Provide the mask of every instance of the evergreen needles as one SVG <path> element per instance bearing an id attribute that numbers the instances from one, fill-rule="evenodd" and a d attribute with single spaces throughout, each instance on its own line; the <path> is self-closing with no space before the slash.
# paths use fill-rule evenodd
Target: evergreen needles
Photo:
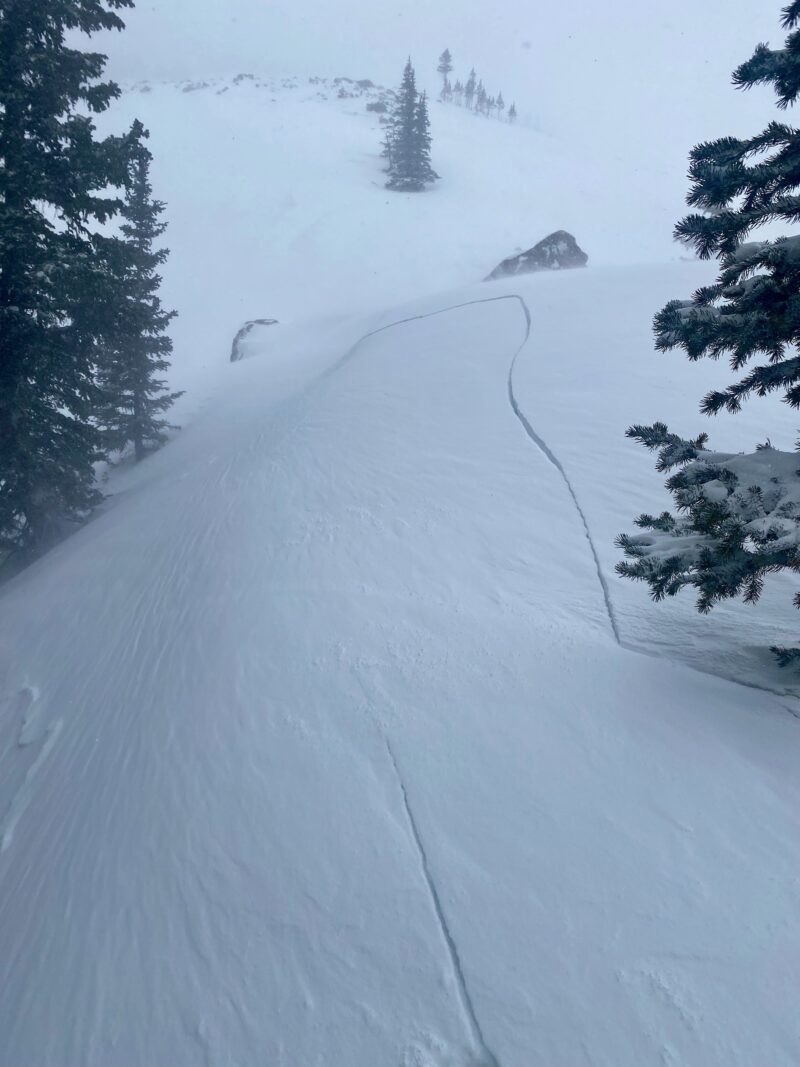
<path id="1" fill-rule="evenodd" d="M 418 93 L 414 71 L 410 58 L 404 70 L 403 79 L 388 123 L 383 153 L 388 162 L 388 176 L 386 187 L 391 190 L 407 192 L 421 191 L 439 178 L 431 166 L 431 139 L 427 97 L 424 92 Z"/>
<path id="2" fill-rule="evenodd" d="M 753 231 L 770 222 L 796 223 L 800 215 L 800 130 L 775 120 L 761 133 L 749 139 L 726 137 L 694 147 L 690 157 L 690 205 L 700 210 L 679 222 L 675 237 L 692 246 L 702 258 L 717 257 L 720 267 L 717 281 L 687 300 L 670 302 L 655 318 L 656 347 L 662 350 L 682 349 L 691 361 L 726 356 L 737 377 L 731 385 L 705 395 L 701 408 L 704 413 L 738 412 L 746 399 L 776 392 L 793 408 L 800 408 L 800 235 L 745 243 Z M 723 599 L 742 595 L 747 602 L 758 600 L 767 574 L 786 569 L 800 571 L 800 457 L 764 445 L 753 453 L 735 456 L 707 451 L 705 434 L 689 442 L 658 424 L 632 427 L 627 434 L 659 454 L 658 470 L 674 471 L 667 482 L 680 514 L 641 515 L 636 524 L 647 533 L 622 536 L 617 540 L 628 558 L 616 568 L 621 575 L 647 582 L 656 601 L 690 585 L 697 590 L 699 610 L 704 612 Z M 795 103 L 800 92 L 800 0 L 783 10 L 783 24 L 789 33 L 784 49 L 771 50 L 763 44 L 732 76 L 736 87 L 772 84 L 781 110 Z M 774 649 L 783 665 L 800 658 L 800 651 Z"/>
<path id="3" fill-rule="evenodd" d="M 0 5 L 0 562 L 11 553 L 25 559 L 38 554 L 83 519 L 101 497 L 95 483 L 95 463 L 131 440 L 139 454 L 164 435 L 160 415 L 176 395 L 163 392 L 156 374 L 165 368 L 170 346 L 163 332 L 171 316 L 159 309 L 157 267 L 166 253 L 153 251 L 152 241 L 161 234 L 161 205 L 151 202 L 142 127 L 137 124 L 128 135 L 97 139 L 92 115 L 104 111 L 120 93 L 115 83 L 101 80 L 106 57 L 71 46 L 74 34 L 124 29 L 118 10 L 132 6 L 132 0 L 1 0 Z M 121 211 L 125 222 L 121 236 L 108 236 L 108 223 Z M 124 204 L 117 194 L 124 189 L 129 194 Z M 138 414 L 128 419 L 131 404 Z"/>

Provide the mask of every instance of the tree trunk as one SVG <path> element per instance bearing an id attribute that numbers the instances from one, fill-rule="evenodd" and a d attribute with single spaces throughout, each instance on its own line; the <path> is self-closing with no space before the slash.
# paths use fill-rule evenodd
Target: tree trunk
<path id="1" fill-rule="evenodd" d="M 136 394 L 134 394 L 133 403 L 134 420 L 133 435 L 133 440 L 136 462 L 140 461 L 146 456 L 142 428 L 142 409 L 141 398 Z"/>

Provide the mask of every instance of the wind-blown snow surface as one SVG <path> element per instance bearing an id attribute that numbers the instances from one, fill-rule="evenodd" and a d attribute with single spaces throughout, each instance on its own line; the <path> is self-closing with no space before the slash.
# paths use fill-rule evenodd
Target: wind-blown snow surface
<path id="1" fill-rule="evenodd" d="M 699 621 L 686 600 L 652 609 L 644 590 L 613 578 L 613 536 L 660 496 L 651 458 L 621 437 L 627 423 L 659 416 L 690 432 L 699 421 L 694 400 L 722 370 L 653 354 L 648 319 L 667 297 L 683 295 L 709 274 L 698 264 L 603 269 L 472 286 L 364 317 L 297 321 L 255 334 L 247 361 L 227 366 L 235 286 L 253 267 L 227 258 L 217 277 L 218 305 L 199 300 L 225 235 L 213 211 L 191 246 L 176 183 L 176 258 L 197 261 L 183 316 L 218 365 L 205 384 L 211 399 L 167 448 L 113 482 L 118 492 L 103 514 L 2 590 L 0 602 L 0 1056 L 1 1067 L 127 1067 L 272 1064 L 281 1067 L 662 1067 L 791 1067 L 800 1057 L 795 991 L 800 981 L 800 860 L 797 702 L 691 669 L 689 661 L 780 690 L 783 678 L 749 649 L 796 625 L 788 581 L 755 613 L 732 607 Z M 765 405 L 717 425 L 714 446 L 766 433 L 784 447 L 794 434 L 790 412 Z M 314 285 L 307 285 L 308 315 L 331 313 Z M 179 375 L 193 367 L 188 332 L 180 337 Z M 252 314 L 274 313 L 268 290 Z M 405 220 L 392 223 L 399 248 Z"/>

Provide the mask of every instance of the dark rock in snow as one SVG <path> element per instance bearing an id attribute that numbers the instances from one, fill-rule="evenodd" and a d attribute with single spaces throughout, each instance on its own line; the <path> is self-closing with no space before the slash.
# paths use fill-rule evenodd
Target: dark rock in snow
<path id="1" fill-rule="evenodd" d="M 245 339 L 256 326 L 269 326 L 277 324 L 279 320 L 273 319 L 257 319 L 245 323 L 235 336 L 232 347 L 230 358 L 230 362 L 236 362 L 244 358 L 244 352 L 242 344 Z"/>
<path id="2" fill-rule="evenodd" d="M 588 261 L 588 255 L 581 250 L 573 236 L 565 231 L 561 230 L 553 233 L 528 250 L 502 261 L 485 280 L 492 280 L 517 274 L 551 270 L 559 270 L 585 267 Z"/>

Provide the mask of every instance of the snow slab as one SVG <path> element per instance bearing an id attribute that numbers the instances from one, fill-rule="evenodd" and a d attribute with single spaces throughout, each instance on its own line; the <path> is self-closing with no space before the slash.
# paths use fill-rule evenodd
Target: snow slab
<path id="1" fill-rule="evenodd" d="M 770 645 L 795 644 L 800 618 L 792 602 L 799 585 L 795 575 L 769 576 L 761 601 L 753 607 L 736 600 L 716 606 L 710 616 L 699 616 L 691 593 L 653 605 L 645 585 L 616 578 L 613 567 L 623 555 L 613 542 L 620 532 L 636 532 L 632 521 L 641 513 L 657 514 L 673 508 L 673 499 L 663 486 L 666 476 L 655 472 L 655 455 L 623 436 L 627 426 L 663 421 L 675 432 L 690 438 L 706 430 L 713 452 L 751 452 L 769 437 L 775 447 L 792 453 L 797 437 L 797 416 L 776 396 L 750 401 L 737 416 L 722 412 L 711 419 L 698 411 L 703 395 L 730 382 L 733 373 L 725 360 L 690 363 L 681 351 L 654 352 L 651 318 L 670 299 L 687 297 L 713 276 L 713 264 L 691 263 L 629 270 L 612 268 L 574 273 L 564 279 L 538 275 L 535 281 L 535 357 L 520 362 L 515 378 L 518 397 L 536 427 L 558 457 L 584 511 L 606 577 L 623 642 L 639 650 L 677 658 L 701 669 L 796 695 L 800 689 L 795 674 L 780 669 L 769 652 Z"/>
<path id="2" fill-rule="evenodd" d="M 225 384 L 171 445 L 135 470 L 105 512 L 0 593 L 0 1060 L 1 1067 L 197 1065 L 464 1067 L 753 1067 L 791 1067 L 800 1057 L 796 990 L 800 981 L 800 849 L 795 702 L 695 671 L 682 662 L 701 639 L 714 657 L 728 636 L 715 615 L 681 637 L 691 607 L 653 611 L 642 589 L 612 580 L 613 536 L 659 488 L 650 458 L 620 436 L 632 419 L 686 414 L 668 384 L 653 394 L 652 347 L 640 310 L 682 290 L 692 267 L 584 273 L 465 289 L 357 324 L 313 324 L 286 339 L 268 331 L 262 354 L 227 368 Z"/>

